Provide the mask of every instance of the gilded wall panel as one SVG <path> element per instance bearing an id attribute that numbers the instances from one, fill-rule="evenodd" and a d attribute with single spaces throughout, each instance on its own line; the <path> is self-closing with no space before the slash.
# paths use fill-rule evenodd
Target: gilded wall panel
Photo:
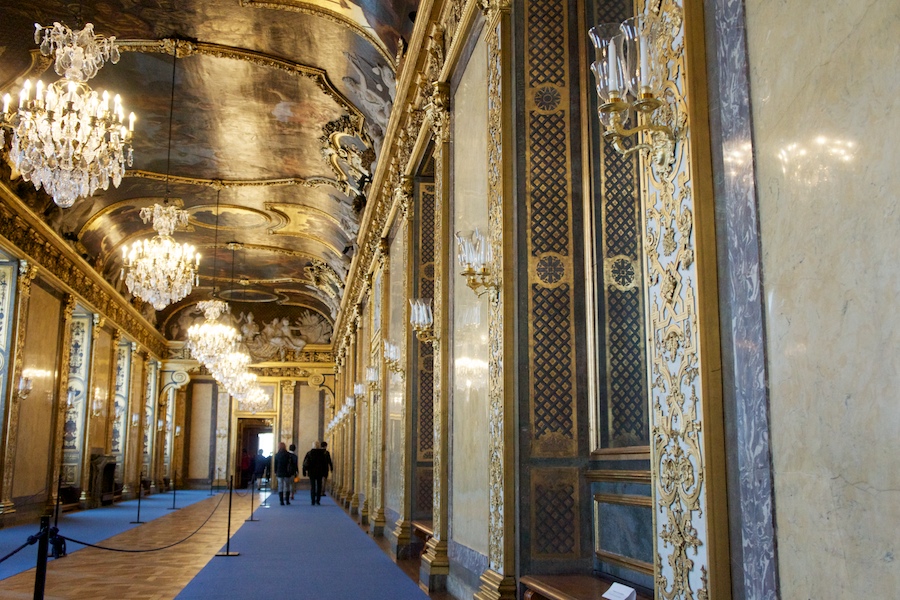
<path id="1" fill-rule="evenodd" d="M 214 413 L 213 403 L 218 400 L 214 396 L 215 387 L 212 383 L 202 382 L 192 383 L 189 422 L 189 463 L 187 467 L 187 478 L 191 480 L 207 480 L 210 476 L 210 465 L 212 441 L 211 436 L 213 423 L 212 418 Z"/>
<path id="2" fill-rule="evenodd" d="M 568 44 L 568 8 L 565 2 L 526 3 L 525 22 L 525 100 L 527 227 L 527 248 L 529 259 L 529 346 L 532 452 L 534 456 L 559 457 L 574 456 L 577 452 L 576 371 L 573 271 L 573 248 L 572 181 L 569 88 L 570 82 Z"/>
<path id="3" fill-rule="evenodd" d="M 12 495 L 13 499 L 27 497 L 24 501 L 29 504 L 42 501 L 50 496 L 49 468 L 51 456 L 56 445 L 52 439 L 56 423 L 53 417 L 57 391 L 57 363 L 59 359 L 59 341 L 61 337 L 62 305 L 60 298 L 55 295 L 38 278 L 31 287 L 31 295 L 25 331 L 22 375 L 32 380 L 32 390 L 25 399 L 19 401 L 17 440 Z"/>
<path id="4" fill-rule="evenodd" d="M 91 376 L 91 394 L 90 399 L 91 413 L 89 438 L 91 447 L 89 453 L 105 454 L 107 450 L 107 444 L 111 442 L 110 437 L 111 433 L 108 427 L 108 419 L 111 379 L 112 335 L 108 330 L 102 329 L 97 336 L 94 342 L 92 371 Z"/>

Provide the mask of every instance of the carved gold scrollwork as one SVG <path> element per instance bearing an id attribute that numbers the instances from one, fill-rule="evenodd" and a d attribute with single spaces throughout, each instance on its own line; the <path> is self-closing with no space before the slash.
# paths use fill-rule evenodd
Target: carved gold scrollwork
<path id="1" fill-rule="evenodd" d="M 651 340 L 648 350 L 652 373 L 652 450 L 657 516 L 655 567 L 657 596 L 666 600 L 703 600 L 708 597 L 707 576 L 709 557 L 698 551 L 709 539 L 706 505 L 706 463 L 703 444 L 704 392 L 699 375 L 702 357 L 698 343 L 698 310 L 693 230 L 694 226 L 690 148 L 685 142 L 687 128 L 684 38 L 681 7 L 676 0 L 650 0 L 647 13 L 659 20 L 660 45 L 668 70 L 665 105 L 656 112 L 677 132 L 673 148 L 654 148 L 642 171 L 646 280 Z M 612 268 L 613 287 L 626 280 L 627 270 L 620 262 L 618 271 Z M 654 158 L 654 153 L 673 150 L 673 160 L 661 164 Z"/>

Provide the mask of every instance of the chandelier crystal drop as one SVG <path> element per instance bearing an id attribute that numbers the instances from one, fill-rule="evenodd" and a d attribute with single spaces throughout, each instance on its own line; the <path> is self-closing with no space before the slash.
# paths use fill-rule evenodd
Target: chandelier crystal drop
<path id="1" fill-rule="evenodd" d="M 119 56 L 114 37 L 106 38 L 94 35 L 92 24 L 79 31 L 73 31 L 58 22 L 51 27 L 36 25 L 35 38 L 45 56 L 55 55 L 55 72 L 64 78 L 45 86 L 42 81 L 26 81 L 19 95 L 18 108 L 11 110 L 12 97 L 7 93 L 3 98 L 3 110 L 0 114 L 0 147 L 5 145 L 4 129 L 11 131 L 10 159 L 25 181 L 31 181 L 37 189 L 43 188 L 61 208 L 71 207 L 78 198 L 91 196 L 99 189 L 108 190 L 110 181 L 118 188 L 124 174 L 126 164 L 131 167 L 133 161 L 132 142 L 135 118 L 132 112 L 126 121 L 124 108 L 120 97 L 94 91 L 85 82 L 96 75 L 105 62 L 118 62 Z"/>
<path id="2" fill-rule="evenodd" d="M 129 249 L 127 245 L 123 246 L 123 268 L 121 274 L 129 291 L 151 305 L 157 310 L 161 310 L 170 304 L 186 297 L 197 282 L 200 256 L 191 245 L 178 243 L 170 236 L 176 227 L 187 225 L 187 212 L 172 206 L 161 206 L 157 204 L 150 208 L 142 208 L 140 215 L 145 224 L 152 219 L 154 229 L 159 233 L 151 239 L 137 242 Z"/>
<path id="3" fill-rule="evenodd" d="M 227 303 L 220 300 L 200 301 L 197 305 L 200 310 L 204 312 L 205 320 L 202 324 L 192 326 L 188 329 L 187 340 L 187 346 L 193 357 L 211 370 L 211 366 L 218 358 L 233 350 L 240 341 L 240 336 L 236 328 L 228 324 L 219 322 L 220 316 L 230 311 Z"/>

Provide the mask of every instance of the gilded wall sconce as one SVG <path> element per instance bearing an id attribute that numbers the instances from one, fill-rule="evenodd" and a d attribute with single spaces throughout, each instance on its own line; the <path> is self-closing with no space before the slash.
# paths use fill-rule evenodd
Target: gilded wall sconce
<path id="1" fill-rule="evenodd" d="M 367 367 L 366 372 L 366 382 L 370 388 L 375 389 L 379 382 L 379 372 L 377 367 Z"/>
<path id="2" fill-rule="evenodd" d="M 404 370 L 400 362 L 400 350 L 397 345 L 385 340 L 384 343 L 384 358 L 385 364 L 389 371 L 398 374 L 402 376 Z"/>
<path id="3" fill-rule="evenodd" d="M 19 380 L 18 388 L 16 393 L 19 400 L 24 401 L 30 394 L 33 388 L 33 381 L 31 377 L 22 376 Z"/>
<path id="4" fill-rule="evenodd" d="M 458 251 L 457 256 L 459 264 L 462 269 L 461 273 L 466 279 L 466 283 L 479 297 L 488 291 L 496 292 L 499 287 L 499 283 L 496 278 L 492 276 L 489 266 L 493 259 L 491 244 L 477 228 L 470 233 L 457 232 Z"/>
<path id="5" fill-rule="evenodd" d="M 665 124 L 658 110 L 665 105 L 663 94 L 666 70 L 661 51 L 659 21 L 637 16 L 620 23 L 606 23 L 597 25 L 589 30 L 589 36 L 595 49 L 595 60 L 590 67 L 595 79 L 599 103 L 599 118 L 605 129 L 602 137 L 624 156 L 646 150 L 652 153 L 654 162 L 661 166 L 671 164 L 674 159 L 675 136 L 672 128 Z M 649 141 L 627 147 L 623 140 L 638 133 L 645 133 Z M 636 124 L 633 128 L 628 127 L 633 118 Z"/>
<path id="6" fill-rule="evenodd" d="M 436 342 L 438 339 L 433 330 L 434 321 L 431 303 L 431 299 L 416 298 L 409 300 L 411 309 L 410 318 L 410 322 L 416 334 L 417 339 L 425 343 Z"/>

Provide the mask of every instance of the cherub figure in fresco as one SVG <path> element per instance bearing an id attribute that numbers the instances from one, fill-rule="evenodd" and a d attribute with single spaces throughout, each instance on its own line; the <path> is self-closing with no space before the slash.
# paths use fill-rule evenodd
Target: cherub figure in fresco
<path id="1" fill-rule="evenodd" d="M 343 81 L 363 104 L 363 109 L 372 119 L 370 135 L 376 145 L 380 148 L 392 108 L 392 90 L 386 86 L 393 85 L 393 75 L 391 79 L 391 85 L 384 81 L 383 70 L 391 70 L 386 67 L 375 67 L 355 54 L 344 52 L 344 54 L 355 73 L 356 77 L 344 76 Z M 370 86 L 370 79 L 375 84 Z M 367 69 L 371 74 L 366 74 Z"/>

